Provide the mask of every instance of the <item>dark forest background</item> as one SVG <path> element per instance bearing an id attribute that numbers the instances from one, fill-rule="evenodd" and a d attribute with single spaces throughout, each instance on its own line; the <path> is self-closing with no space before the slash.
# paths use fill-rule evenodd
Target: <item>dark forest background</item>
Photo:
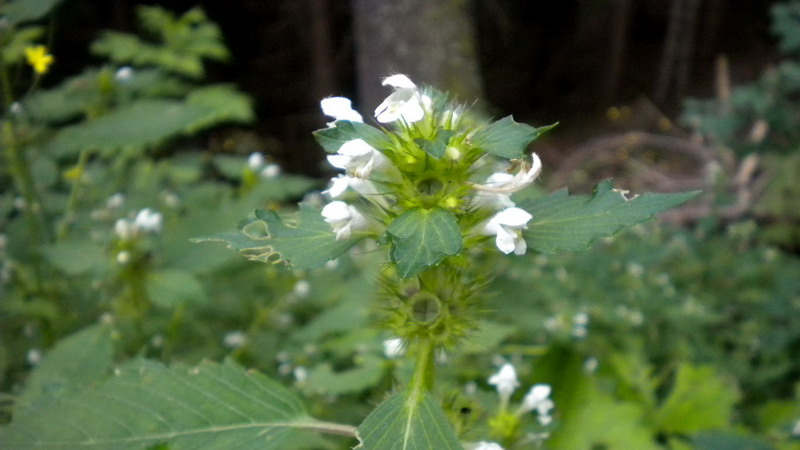
<path id="1" fill-rule="evenodd" d="M 56 41 L 52 44 L 59 59 L 49 83 L 78 72 L 93 59 L 86 50 L 102 29 L 136 31 L 136 6 L 154 3 L 179 13 L 199 5 L 220 25 L 233 57 L 228 63 L 212 66 L 210 81 L 233 82 L 254 98 L 258 119 L 255 129 L 268 151 L 290 171 L 318 175 L 322 170 L 310 132 L 325 123 L 318 109 L 319 98 L 330 95 L 349 95 L 364 114 L 370 112 L 381 93 L 378 79 L 364 79 L 373 74 L 408 73 L 418 81 L 460 93 L 465 102 L 480 96 L 482 105 L 493 114 L 514 114 L 518 119 L 540 124 L 560 121 L 562 125 L 553 135 L 562 148 L 607 127 L 606 114 L 609 106 L 632 105 L 631 128 L 645 128 L 659 116 L 670 118 L 678 113 L 683 98 L 714 96 L 719 56 L 725 56 L 732 85 L 753 80 L 778 57 L 775 40 L 769 33 L 769 0 L 589 0 L 550 2 L 515 0 L 462 0 L 416 1 L 353 0 L 215 1 L 209 0 L 113 1 L 71 0 L 64 2 L 55 18 Z M 437 79 L 414 66 L 414 47 L 409 58 L 396 60 L 384 52 L 371 57 L 378 61 L 359 64 L 360 42 L 386 39 L 382 30 L 394 30 L 396 44 L 427 48 L 451 37 L 435 35 L 448 32 L 446 24 L 466 19 L 471 32 L 465 37 L 474 43 L 466 55 L 477 63 L 477 85 L 463 91 L 451 78 Z M 453 8 L 454 13 L 423 18 L 424 8 Z M 359 42 L 359 23 L 368 23 L 377 21 L 378 31 L 362 28 Z M 364 65 L 373 66 L 372 72 L 364 70 Z"/>

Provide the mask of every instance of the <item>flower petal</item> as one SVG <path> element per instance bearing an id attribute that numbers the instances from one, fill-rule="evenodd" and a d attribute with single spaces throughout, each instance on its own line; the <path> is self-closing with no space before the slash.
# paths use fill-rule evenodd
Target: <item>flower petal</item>
<path id="1" fill-rule="evenodd" d="M 381 85 L 387 86 L 388 85 L 393 87 L 397 89 L 416 89 L 416 85 L 405 75 L 401 74 L 397 74 L 384 78 Z"/>

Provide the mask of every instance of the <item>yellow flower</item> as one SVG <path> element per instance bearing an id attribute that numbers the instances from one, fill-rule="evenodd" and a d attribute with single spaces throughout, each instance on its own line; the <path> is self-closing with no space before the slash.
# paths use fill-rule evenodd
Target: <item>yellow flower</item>
<path id="1" fill-rule="evenodd" d="M 47 53 L 47 48 L 42 45 L 37 46 L 27 47 L 25 50 L 27 61 L 33 68 L 36 73 L 43 74 L 47 72 L 49 65 L 53 63 L 54 57 Z"/>

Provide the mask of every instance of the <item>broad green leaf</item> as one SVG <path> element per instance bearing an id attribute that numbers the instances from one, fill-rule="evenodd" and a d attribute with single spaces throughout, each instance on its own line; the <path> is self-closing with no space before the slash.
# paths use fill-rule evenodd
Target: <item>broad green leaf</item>
<path id="1" fill-rule="evenodd" d="M 91 389 L 75 391 L 63 396 L 49 398 L 15 414 L 10 426 L 0 429 L 0 440 L 5 448 L 140 449 L 166 444 L 172 449 L 222 448 L 253 449 L 282 449 L 282 441 L 293 428 L 314 428 L 314 421 L 309 418 L 300 400 L 284 387 L 257 372 L 247 371 L 230 361 L 223 364 L 204 362 L 193 368 L 175 366 L 168 368 L 156 362 L 138 361 L 117 371 L 108 381 Z"/>
<path id="2" fill-rule="evenodd" d="M 320 267 L 328 261 L 336 258 L 358 242 L 360 237 L 337 241 L 329 225 L 323 219 L 319 209 L 307 203 L 301 203 L 299 211 L 285 220 L 273 211 L 258 210 L 255 217 L 240 224 L 241 230 L 227 232 L 213 236 L 194 238 L 193 242 L 218 241 L 226 242 L 229 248 L 242 252 L 248 259 L 272 263 L 284 261 L 300 269 L 308 269 Z"/>
<path id="3" fill-rule="evenodd" d="M 41 250 L 48 261 L 69 275 L 78 275 L 85 274 L 97 269 L 102 269 L 109 264 L 109 257 L 106 252 L 95 243 L 88 240 L 77 240 L 51 244 L 46 246 Z"/>
<path id="4" fill-rule="evenodd" d="M 582 195 L 570 196 L 565 188 L 544 197 L 523 202 L 518 206 L 534 215 L 523 235 L 529 247 L 541 253 L 552 253 L 558 250 L 584 250 L 597 238 L 612 236 L 624 228 L 652 219 L 654 215 L 683 203 L 698 195 L 699 191 L 668 194 L 648 193 L 627 200 L 622 192 L 614 189 L 611 180 L 605 180 L 597 185 L 592 196 Z"/>
<path id="5" fill-rule="evenodd" d="M 15 24 L 37 20 L 42 18 L 46 15 L 62 1 L 60 0 L 12 0 L 0 7 L 0 14 L 4 16 L 11 25 Z"/>
<path id="6" fill-rule="evenodd" d="M 27 26 L 18 29 L 10 36 L 10 40 L 4 44 L 2 51 L 2 57 L 6 64 L 14 64 L 18 61 L 23 60 L 25 53 L 25 49 L 30 46 L 36 45 L 35 41 L 39 40 L 45 33 L 45 28 L 40 26 Z"/>
<path id="7" fill-rule="evenodd" d="M 327 128 L 315 131 L 313 134 L 318 143 L 329 153 L 336 153 L 343 144 L 349 141 L 357 139 L 362 139 L 370 145 L 376 148 L 381 148 L 391 144 L 389 137 L 381 130 L 360 122 L 355 122 L 343 120 L 335 121 L 334 127 Z"/>
<path id="8" fill-rule="evenodd" d="M 22 411 L 29 408 L 40 399 L 59 396 L 70 390 L 87 387 L 110 373 L 113 353 L 111 327 L 106 324 L 95 324 L 84 329 L 59 341 L 57 345 L 47 351 L 43 360 L 32 372 L 25 385 L 25 389 L 15 405 L 16 411 Z"/>
<path id="9" fill-rule="evenodd" d="M 167 309 L 173 309 L 182 304 L 189 303 L 197 304 L 206 302 L 208 297 L 203 286 L 196 277 L 188 272 L 181 270 L 168 269 L 149 273 L 146 282 L 147 293 L 153 303 L 158 306 Z"/>
<path id="10" fill-rule="evenodd" d="M 439 159 L 444 155 L 448 144 L 450 140 L 456 133 L 454 130 L 439 130 L 433 140 L 431 140 L 420 138 L 415 139 L 414 142 L 427 153 L 433 157 Z"/>
<path id="11" fill-rule="evenodd" d="M 691 448 L 695 450 L 774 450 L 776 447 L 768 443 L 763 439 L 759 437 L 749 436 L 737 431 L 706 431 L 698 434 L 691 437 Z M 800 448 L 800 446 L 788 446 L 786 447 L 780 447 L 788 450 Z"/>
<path id="12" fill-rule="evenodd" d="M 373 411 L 358 428 L 358 436 L 361 442 L 361 446 L 355 447 L 361 450 L 432 450 L 463 449 L 446 417 L 441 409 L 427 394 L 423 394 L 420 402 L 413 410 L 409 405 L 404 394 L 397 394 L 386 401 Z"/>
<path id="13" fill-rule="evenodd" d="M 555 127 L 558 123 L 547 126 L 537 128 L 514 121 L 511 115 L 501 119 L 478 131 L 472 138 L 472 144 L 486 152 L 508 159 L 517 158 L 522 158 L 528 145 L 546 132 Z"/>
<path id="14" fill-rule="evenodd" d="M 305 385 L 309 391 L 329 395 L 339 395 L 360 392 L 377 385 L 381 380 L 385 371 L 384 364 L 385 360 L 375 356 L 360 357 L 356 367 L 334 372 L 331 363 L 323 363 L 310 370 L 308 379 Z"/>
<path id="15" fill-rule="evenodd" d="M 398 276 L 405 278 L 413 276 L 428 267 L 438 264 L 447 256 L 454 255 L 460 252 L 462 248 L 462 238 L 457 219 L 453 214 L 442 208 L 437 207 L 431 209 L 417 208 L 407 211 L 392 221 L 386 231 L 393 243 L 392 259 L 397 265 Z"/>
<path id="16" fill-rule="evenodd" d="M 738 401 L 738 390 L 723 381 L 712 366 L 698 367 L 685 364 L 679 368 L 673 389 L 655 414 L 655 423 L 660 431 L 687 434 L 708 429 L 723 428 L 729 425 L 734 404 Z"/>
<path id="17" fill-rule="evenodd" d="M 186 101 L 149 99 L 137 101 L 97 119 L 66 127 L 59 131 L 48 145 L 49 150 L 58 155 L 72 155 L 84 149 L 99 150 L 108 155 L 119 149 L 145 149 L 159 144 L 170 138 L 194 132 L 217 123 L 229 121 L 241 122 L 249 120 L 249 105 L 240 94 L 229 88 L 222 86 L 213 86 L 191 93 Z M 228 105 L 226 99 L 232 101 Z"/>

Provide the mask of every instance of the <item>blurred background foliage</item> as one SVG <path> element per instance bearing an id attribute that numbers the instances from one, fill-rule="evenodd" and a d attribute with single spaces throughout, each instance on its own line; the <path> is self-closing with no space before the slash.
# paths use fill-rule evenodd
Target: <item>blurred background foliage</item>
<path id="1" fill-rule="evenodd" d="M 481 263 L 497 269 L 484 323 L 463 351 L 442 356 L 441 393 L 447 412 L 466 441 L 488 438 L 486 420 L 499 401 L 486 380 L 502 359 L 515 363 L 523 385 L 552 383 L 557 421 L 547 445 L 553 448 L 800 449 L 800 244 L 798 98 L 800 87 L 800 4 L 796 2 L 751 1 L 742 6 L 714 0 L 530 2 L 397 2 L 396 10 L 375 1 L 373 18 L 367 2 L 207 2 L 165 1 L 149 6 L 127 1 L 19 0 L 3 4 L 2 59 L 9 89 L 4 93 L 4 158 L 0 179 L 0 390 L 0 420 L 9 421 L 15 399 L 41 387 L 40 361 L 56 345 L 69 389 L 69 363 L 96 322 L 111 324 L 116 362 L 139 356 L 184 363 L 227 357 L 260 370 L 301 392 L 315 417 L 358 424 L 397 382 L 410 377 L 411 361 L 386 356 L 382 342 L 389 338 L 374 325 L 384 314 L 376 305 L 376 254 L 366 247 L 317 271 L 293 271 L 284 266 L 250 263 L 217 246 L 192 244 L 188 239 L 229 229 L 255 208 L 286 208 L 295 200 L 319 201 L 323 152 L 312 144 L 311 130 L 325 126 L 316 101 L 330 94 L 354 94 L 362 112 L 370 111 L 363 70 L 363 32 L 381 13 L 390 39 L 405 39 L 401 18 L 421 7 L 464 14 L 466 29 L 441 30 L 472 42 L 452 67 L 466 67 L 480 82 L 454 86 L 417 53 L 374 61 L 374 70 L 406 72 L 446 89 L 479 91 L 486 112 L 511 112 L 532 122 L 568 123 L 535 149 L 545 159 L 545 178 L 535 196 L 566 184 L 578 191 L 608 175 L 635 192 L 704 189 L 701 200 L 583 253 L 489 258 Z M 46 41 L 57 61 L 35 88 L 23 67 L 25 47 Z M 130 220 L 145 207 L 163 214 L 162 231 L 121 240 L 115 222 Z M 343 438 L 299 437 L 292 448 L 346 448 Z M 31 179 L 20 184 L 14 149 L 20 150 Z M 258 151 L 267 161 L 250 165 L 246 156 Z M 539 431 L 532 417 L 524 425 L 527 432 Z M 409 48 L 438 44 L 411 40 Z"/>

